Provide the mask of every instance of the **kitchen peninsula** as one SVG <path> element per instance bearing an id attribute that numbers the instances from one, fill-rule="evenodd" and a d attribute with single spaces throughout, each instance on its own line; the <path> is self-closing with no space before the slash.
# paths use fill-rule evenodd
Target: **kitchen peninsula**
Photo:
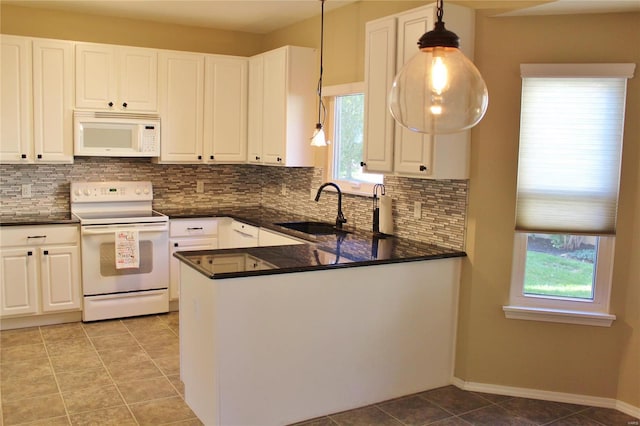
<path id="1" fill-rule="evenodd" d="M 213 425 L 286 424 L 450 384 L 453 366 L 460 263 L 463 252 L 391 237 L 379 239 L 367 232 L 355 231 L 317 237 L 309 244 L 184 252 L 174 254 L 181 262 L 180 312 L 181 377 L 185 385 L 185 400 L 204 423 Z M 216 266 L 231 263 L 247 267 L 229 272 L 218 272 Z"/>

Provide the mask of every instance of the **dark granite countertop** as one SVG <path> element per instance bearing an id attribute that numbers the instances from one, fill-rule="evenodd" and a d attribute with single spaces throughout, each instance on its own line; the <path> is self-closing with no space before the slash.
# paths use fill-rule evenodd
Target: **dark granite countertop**
<path id="1" fill-rule="evenodd" d="M 15 226 L 38 225 L 71 224 L 79 224 L 79 220 L 69 212 L 58 212 L 44 213 L 36 212 L 32 214 L 26 214 L 4 215 L 0 216 L 0 226 Z"/>
<path id="2" fill-rule="evenodd" d="M 232 217 L 249 224 L 269 229 L 307 241 L 310 244 L 234 249 L 226 249 L 184 252 L 176 252 L 174 256 L 190 265 L 208 277 L 216 279 L 328 269 L 339 267 L 351 267 L 467 256 L 464 251 L 447 248 L 392 236 L 378 235 L 346 226 L 342 229 L 350 232 L 337 235 L 313 235 L 291 230 L 274 224 L 285 222 L 308 220 L 310 218 L 274 210 L 257 207 L 240 209 L 180 210 L 171 211 L 160 210 L 171 218 Z M 224 262 L 227 258 L 245 256 L 245 262 L 235 262 L 247 266 L 236 272 L 216 272 L 216 263 Z"/>

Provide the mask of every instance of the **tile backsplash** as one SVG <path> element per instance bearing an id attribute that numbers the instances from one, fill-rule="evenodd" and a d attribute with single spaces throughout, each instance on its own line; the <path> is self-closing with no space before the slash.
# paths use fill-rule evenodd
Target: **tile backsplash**
<path id="1" fill-rule="evenodd" d="M 204 209 L 208 207 L 239 207 L 260 205 L 297 214 L 305 215 L 315 219 L 332 221 L 336 216 L 336 194 L 325 193 L 317 204 L 313 199 L 317 189 L 323 183 L 322 170 L 317 168 L 291 168 L 245 165 L 177 165 L 155 164 L 146 159 L 104 158 L 100 157 L 76 157 L 74 164 L 52 165 L 0 165 L 0 216 L 57 212 L 67 212 L 69 208 L 69 190 L 71 181 L 150 180 L 154 187 L 154 208 L 161 211 L 168 208 L 193 207 Z M 427 180 L 385 176 L 386 194 L 393 198 L 394 233 L 401 237 L 458 249 L 464 249 L 468 180 Z M 372 198 L 347 194 L 343 195 L 343 209 L 348 225 L 367 230 L 372 228 Z M 21 198 L 21 184 L 32 184 L 32 198 Z M 413 218 L 414 201 L 422 202 L 422 219 Z M 204 181 L 204 193 L 196 193 L 197 180 Z"/>

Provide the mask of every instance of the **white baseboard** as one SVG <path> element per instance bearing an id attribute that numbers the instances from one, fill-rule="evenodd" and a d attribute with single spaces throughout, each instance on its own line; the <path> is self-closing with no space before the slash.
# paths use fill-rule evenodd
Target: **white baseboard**
<path id="1" fill-rule="evenodd" d="M 73 312 L 69 312 L 50 314 L 38 315 L 10 318 L 2 318 L 0 321 L 0 330 L 6 330 L 31 327 L 51 325 L 73 322 L 77 322 L 82 320 L 82 311 L 75 311 Z"/>
<path id="2" fill-rule="evenodd" d="M 544 400 L 590 406 L 615 409 L 633 417 L 640 418 L 640 407 L 636 407 L 632 405 L 615 399 L 576 394 L 540 390 L 525 388 L 506 386 L 464 381 L 454 376 L 451 383 L 462 390 L 519 397 Z"/>

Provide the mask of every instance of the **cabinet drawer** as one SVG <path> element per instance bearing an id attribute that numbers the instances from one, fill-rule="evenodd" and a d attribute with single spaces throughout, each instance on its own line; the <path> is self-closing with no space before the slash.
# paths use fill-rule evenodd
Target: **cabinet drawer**
<path id="1" fill-rule="evenodd" d="M 79 240 L 79 230 L 77 225 L 36 225 L 34 226 L 13 226 L 9 227 L 5 226 L 0 228 L 0 244 L 2 247 L 59 244 L 77 244 Z"/>
<path id="2" fill-rule="evenodd" d="M 200 236 L 205 235 L 217 235 L 218 231 L 218 220 L 205 218 L 206 219 L 172 219 L 170 222 L 170 237 L 176 237 Z"/>
<path id="3" fill-rule="evenodd" d="M 231 230 L 244 235 L 247 237 L 256 238 L 257 240 L 258 236 L 259 228 L 251 225 L 246 224 L 241 222 L 233 221 L 231 226 Z"/>

